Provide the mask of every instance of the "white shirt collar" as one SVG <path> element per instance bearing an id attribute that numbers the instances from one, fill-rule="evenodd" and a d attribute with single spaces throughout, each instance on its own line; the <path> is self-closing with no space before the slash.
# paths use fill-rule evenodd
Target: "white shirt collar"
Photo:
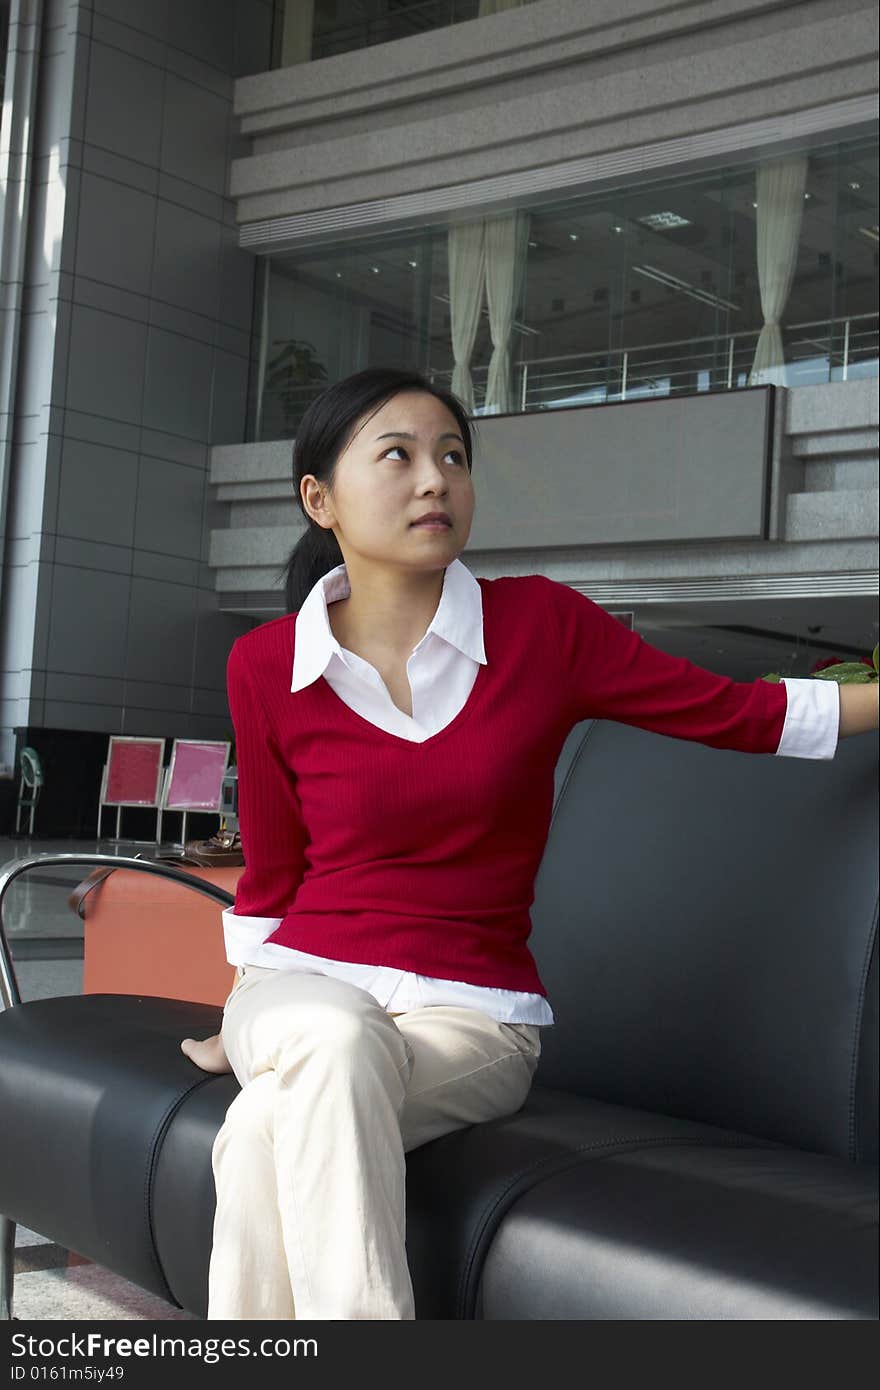
<path id="1" fill-rule="evenodd" d="M 350 596 L 350 586 L 345 565 L 341 564 L 322 577 L 313 587 L 299 609 L 296 620 L 295 648 L 291 688 L 293 692 L 301 690 L 322 676 L 334 653 L 341 657 L 342 650 L 331 629 L 327 609 L 330 602 Z M 414 650 L 418 649 L 432 633 L 450 643 L 465 655 L 482 664 L 486 664 L 483 633 L 482 591 L 477 580 L 460 560 L 456 559 L 446 567 L 440 602 L 426 633 Z"/>

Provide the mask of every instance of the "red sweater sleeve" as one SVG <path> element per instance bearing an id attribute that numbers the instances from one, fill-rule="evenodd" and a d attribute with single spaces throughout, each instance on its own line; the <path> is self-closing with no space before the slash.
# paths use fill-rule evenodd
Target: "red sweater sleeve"
<path id="1" fill-rule="evenodd" d="M 553 590 L 551 607 L 555 616 L 559 646 L 572 701 L 574 722 L 589 718 L 605 718 L 680 739 L 696 741 L 716 748 L 775 754 L 782 735 L 787 705 L 786 686 L 762 681 L 738 682 L 657 650 L 590 599 L 567 586 L 541 577 Z"/>
<path id="2" fill-rule="evenodd" d="M 235 731 L 238 778 L 238 817 L 245 867 L 236 888 L 235 915 L 284 917 L 290 908 L 303 877 L 307 839 L 293 773 L 284 764 L 259 697 L 241 640 L 233 645 L 227 665 L 227 688 L 229 705 Z"/>

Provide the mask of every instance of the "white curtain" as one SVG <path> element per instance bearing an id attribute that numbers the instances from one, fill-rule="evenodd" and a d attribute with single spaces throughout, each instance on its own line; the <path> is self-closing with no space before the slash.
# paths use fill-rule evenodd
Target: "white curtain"
<path id="1" fill-rule="evenodd" d="M 749 384 L 785 384 L 784 355 L 780 323 L 789 294 L 796 266 L 808 165 L 807 155 L 797 155 L 759 166 L 756 176 L 756 197 L 757 265 L 761 303 L 764 320 L 749 378 Z"/>
<path id="2" fill-rule="evenodd" d="M 448 233 L 448 252 L 451 335 L 454 360 L 452 391 L 460 399 L 468 413 L 474 413 L 474 392 L 469 366 L 474 345 L 482 306 L 486 264 L 486 249 L 484 223 L 481 221 L 450 226 Z"/>
<path id="3" fill-rule="evenodd" d="M 314 19 L 314 0 L 285 0 L 282 37 L 281 67 L 284 67 L 311 60 Z"/>
<path id="4" fill-rule="evenodd" d="M 506 413 L 513 409 L 510 375 L 510 344 L 514 313 L 520 296 L 526 264 L 530 218 L 528 213 L 516 212 L 485 221 L 486 268 L 486 286 L 493 351 L 489 367 L 484 413 Z"/>

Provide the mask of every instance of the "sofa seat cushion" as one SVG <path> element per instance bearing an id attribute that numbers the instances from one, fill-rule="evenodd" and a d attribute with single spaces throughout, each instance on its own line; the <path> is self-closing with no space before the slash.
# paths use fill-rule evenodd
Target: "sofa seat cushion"
<path id="1" fill-rule="evenodd" d="M 210 1077 L 198 1071 L 179 1051 L 182 1036 L 206 1036 L 218 1028 L 222 1012 L 215 1007 L 150 996 L 97 994 L 33 1001 L 0 1015 L 0 1110 L 17 1143 L 0 1147 L 0 1210 L 17 1221 L 202 1317 L 206 1309 L 206 1280 L 215 1201 L 210 1159 L 213 1140 L 238 1087 L 233 1076 Z M 500 1219 L 518 1194 L 590 1145 L 642 1137 L 661 1138 L 684 1132 L 698 1138 L 708 1127 L 630 1112 L 535 1087 L 522 1111 L 499 1122 L 455 1132 L 407 1155 L 407 1242 L 419 1317 L 472 1317 L 482 1258 Z"/>
<path id="2" fill-rule="evenodd" d="M 670 1142 L 677 1138 L 706 1144 L 719 1142 L 719 1131 L 709 1126 L 629 1110 L 534 1086 L 521 1111 L 503 1119 L 459 1130 L 407 1153 L 406 1243 L 418 1319 L 474 1318 L 483 1260 L 501 1220 L 519 1195 L 551 1174 L 572 1164 L 585 1152 L 614 1151 L 626 1146 Z M 203 1317 L 206 1309 L 206 1276 L 215 1202 L 210 1160 L 211 1146 L 229 1101 L 228 1093 L 215 1093 L 215 1081 L 184 1095 L 158 1153 L 152 1184 L 153 1223 L 158 1259 L 178 1303 Z M 720 1142 L 755 1144 L 747 1137 L 722 1134 Z"/>
<path id="3" fill-rule="evenodd" d="M 668 1320 L 877 1319 L 878 1313 L 877 1266 L 877 1169 L 857 1166 L 843 1159 L 795 1150 L 662 1142 L 658 1145 L 581 1155 L 577 1162 L 531 1186 L 508 1211 L 483 1262 L 476 1315 L 485 1319 Z"/>
<path id="4" fill-rule="evenodd" d="M 118 995 L 95 995 L 34 1001 L 0 1015 L 0 1113 L 17 1137 L 16 1146 L 0 1146 L 0 1211 L 203 1318 L 215 1198 L 210 1162 L 213 1139 L 238 1088 L 234 1077 L 205 1077 L 178 1050 L 183 1035 L 205 1036 L 219 1027 L 220 1009 L 171 999 Z M 568 1289 L 556 1299 L 548 1293 L 577 1271 L 575 1286 L 589 1287 L 593 1246 L 617 1245 L 613 1221 L 603 1237 L 592 1237 L 588 1212 L 610 1215 L 609 1198 L 593 1197 L 596 1174 L 635 1174 L 656 1195 L 659 1222 L 668 1186 L 699 1207 L 707 1175 L 728 1171 L 734 1155 L 747 1154 L 769 1174 L 780 1164 L 775 1199 L 790 1203 L 798 1221 L 812 1221 L 809 1189 L 798 1175 L 812 1170 L 784 1167 L 801 1157 L 772 1144 L 710 1126 L 599 1102 L 535 1084 L 521 1111 L 501 1120 L 458 1130 L 407 1155 L 407 1248 L 419 1318 L 461 1318 L 486 1317 L 589 1317 L 591 1313 L 558 1311 L 580 1296 Z M 824 1213 L 829 1231 L 839 1224 L 843 1251 L 856 1224 L 848 1203 L 855 1192 L 863 1193 L 864 1175 L 843 1161 L 816 1159 L 816 1173 L 828 1174 L 828 1191 L 841 1191 L 842 1208 Z M 558 1212 L 525 1224 L 522 1241 L 510 1244 L 509 1230 L 532 1200 L 553 1202 L 562 1191 Z M 743 1202 L 754 1202 L 754 1220 L 741 1228 L 762 1250 L 768 1242 L 761 1225 L 761 1193 L 743 1182 Z M 624 1235 L 634 1227 L 626 1192 L 616 1212 Z M 705 1259 L 717 1258 L 714 1240 L 706 1235 Z M 678 1154 L 681 1166 L 663 1169 L 664 1156 Z M 492 1279 L 483 1276 L 487 1256 L 492 1258 Z"/>

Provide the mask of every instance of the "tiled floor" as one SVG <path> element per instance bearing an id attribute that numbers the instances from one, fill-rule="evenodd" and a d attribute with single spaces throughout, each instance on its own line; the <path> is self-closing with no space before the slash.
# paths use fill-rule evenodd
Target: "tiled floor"
<path id="1" fill-rule="evenodd" d="M 46 1320 L 193 1320 L 191 1315 L 166 1303 L 101 1267 L 46 1241 L 44 1237 L 19 1227 L 16 1236 L 16 1272 L 14 1290 L 14 1316 L 21 1321 Z"/>
<path id="2" fill-rule="evenodd" d="M 52 1243 L 44 1236 L 18 1226 L 16 1233 L 16 1270 L 13 1314 L 20 1320 L 191 1320 L 191 1315 L 173 1307 L 106 1270 Z M 38 865 L 10 885 L 3 907 L 3 920 L 23 1001 L 81 993 L 83 973 L 83 926 L 67 900 L 72 889 L 89 871 L 89 866 L 67 865 L 40 870 Z M 47 841 L 0 838 L 0 872 L 25 857 L 55 853 L 115 853 L 129 856 L 145 852 L 144 845 L 109 841 Z M 171 852 L 171 846 L 162 846 L 162 853 Z"/>

